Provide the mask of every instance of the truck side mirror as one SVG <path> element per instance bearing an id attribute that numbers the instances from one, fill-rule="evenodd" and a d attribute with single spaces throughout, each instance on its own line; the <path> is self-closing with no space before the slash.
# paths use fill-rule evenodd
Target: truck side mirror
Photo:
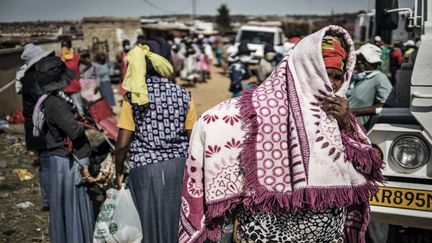
<path id="1" fill-rule="evenodd" d="M 397 28 L 398 26 L 399 15 L 398 12 L 396 12 L 388 13 L 387 10 L 396 9 L 398 8 L 398 0 L 376 0 L 376 26 L 377 32 L 379 32 L 385 30 L 392 30 Z"/>

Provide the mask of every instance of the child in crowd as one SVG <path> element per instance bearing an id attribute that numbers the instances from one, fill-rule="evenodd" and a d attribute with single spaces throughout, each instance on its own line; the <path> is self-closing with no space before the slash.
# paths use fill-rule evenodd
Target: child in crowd
<path id="1" fill-rule="evenodd" d="M 107 62 L 106 58 L 106 54 L 102 52 L 101 52 L 96 55 L 95 61 L 97 61 L 93 64 L 95 67 L 96 79 L 97 85 L 101 94 L 101 96 L 105 98 L 108 102 L 111 107 L 115 106 L 115 101 L 111 83 L 110 75 L 112 71 L 112 66 Z"/>
<path id="2" fill-rule="evenodd" d="M 237 54 L 233 57 L 233 61 L 229 68 L 229 75 L 231 82 L 229 89 L 230 92 L 233 93 L 232 97 L 237 97 L 241 95 L 243 88 L 242 84 L 242 80 L 248 79 L 251 75 L 248 66 L 249 54 L 252 52 L 248 48 L 246 43 L 243 43 L 239 46 Z"/>

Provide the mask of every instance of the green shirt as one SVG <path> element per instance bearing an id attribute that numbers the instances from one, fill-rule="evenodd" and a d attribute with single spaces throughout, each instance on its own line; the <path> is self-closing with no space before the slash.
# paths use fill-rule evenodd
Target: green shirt
<path id="1" fill-rule="evenodd" d="M 380 70 L 385 73 L 387 73 L 389 68 L 389 57 L 391 49 L 385 46 L 382 46 L 381 48 L 382 52 L 381 57 L 380 56 L 382 63 L 380 67 Z"/>
<path id="2" fill-rule="evenodd" d="M 364 108 L 372 106 L 378 103 L 383 103 L 388 106 L 394 106 L 395 100 L 393 88 L 389 80 L 385 74 L 380 71 L 367 71 L 365 77 L 359 80 L 355 78 L 352 79 L 350 85 L 346 94 L 348 98 L 350 108 Z M 370 117 L 368 114 L 364 116 L 358 116 L 357 118 L 360 123 L 364 125 L 369 121 Z"/>

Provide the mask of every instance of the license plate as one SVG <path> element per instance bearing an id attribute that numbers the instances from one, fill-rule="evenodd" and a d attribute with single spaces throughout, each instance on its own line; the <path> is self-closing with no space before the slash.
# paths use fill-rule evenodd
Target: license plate
<path id="1" fill-rule="evenodd" d="M 424 211 L 432 212 L 432 191 L 408 189 L 392 187 L 380 187 L 378 193 L 370 198 L 370 204 L 376 206 L 399 208 Z"/>

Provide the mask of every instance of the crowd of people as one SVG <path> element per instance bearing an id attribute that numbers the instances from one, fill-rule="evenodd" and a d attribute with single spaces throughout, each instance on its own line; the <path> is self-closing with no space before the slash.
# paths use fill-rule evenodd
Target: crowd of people
<path id="1" fill-rule="evenodd" d="M 382 162 L 376 155 L 363 129 L 370 124 L 370 116 L 379 113 L 381 107 L 394 105 L 394 76 L 404 57 L 411 62 L 416 51 L 408 49 L 403 54 L 399 46 L 387 51 L 378 38 L 376 44 L 366 43 L 356 50 L 350 35 L 341 27 L 329 26 L 300 40 L 287 55 L 275 52 L 272 43 L 265 44 L 264 54 L 253 73 L 249 67 L 251 51 L 245 42 L 237 46 L 225 38 L 209 39 L 202 37 L 168 40 L 159 37 L 139 38 L 133 46 L 128 39 L 122 42 L 123 50 L 119 58 L 122 80 L 118 92 L 122 96 L 121 111 L 118 117 L 118 134 L 114 152 L 115 172 L 114 185 L 118 188 L 129 187 L 142 224 L 143 242 L 202 242 L 206 240 L 224 242 L 364 242 L 369 218 L 369 197 L 383 180 L 381 172 Z M 43 210 L 49 211 L 49 236 L 51 242 L 93 242 L 93 230 L 98 209 L 92 201 L 88 186 L 83 179 L 83 169 L 90 164 L 92 149 L 81 120 L 91 101 L 82 95 L 82 80 L 96 80 L 93 93 L 99 92 L 112 108 L 116 103 L 110 78 L 113 68 L 105 53 L 75 52 L 71 40 L 63 40 L 60 56 L 46 52 L 31 43 L 25 46 L 22 58 L 25 62 L 17 74 L 17 88 L 23 99 L 27 148 L 37 152 L 40 168 L 40 182 L 43 200 Z M 191 92 L 175 82 L 176 77 L 193 84 L 211 79 L 211 65 L 225 68 L 231 81 L 228 89 L 232 94 L 232 99 L 222 102 L 198 117 Z M 382 71 L 387 62 L 389 69 Z"/>

